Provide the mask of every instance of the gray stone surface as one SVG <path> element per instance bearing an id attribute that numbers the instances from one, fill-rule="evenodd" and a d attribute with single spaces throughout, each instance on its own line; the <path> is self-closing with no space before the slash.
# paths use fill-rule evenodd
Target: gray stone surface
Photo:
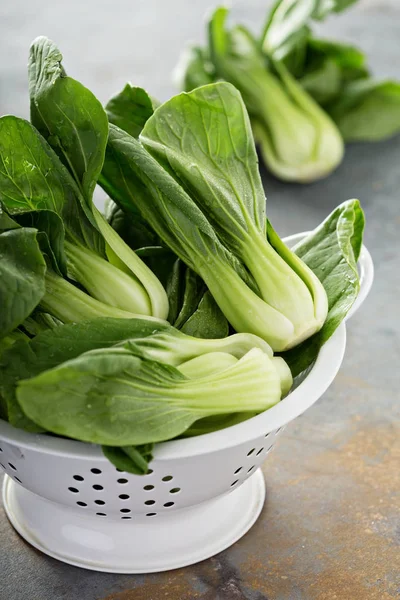
<path id="1" fill-rule="evenodd" d="M 328 180 L 308 186 L 283 185 L 264 173 L 269 215 L 282 235 L 315 227 L 336 204 L 350 197 L 361 198 L 368 222 L 365 240 L 375 259 L 376 277 L 371 297 L 349 324 L 347 353 L 339 376 L 325 395 L 316 405 L 287 428 L 281 443 L 263 467 L 270 494 L 259 522 L 239 543 L 219 556 L 194 567 L 155 576 L 121 576 L 93 573 L 64 565 L 38 553 L 23 542 L 11 528 L 0 505 L 0 600 L 194 600 L 391 600 L 400 597 L 399 479 L 400 437 L 399 419 L 400 285 L 400 137 L 381 144 L 348 146 L 344 163 Z M 27 52 L 30 41 L 39 34 L 49 35 L 62 47 L 67 70 L 93 90 L 103 102 L 127 80 L 146 87 L 154 95 L 164 100 L 175 91 L 169 76 L 187 39 L 203 39 L 202 19 L 211 2 L 204 0 L 136 0 L 47 2 L 43 0 L 1 0 L 0 7 L 0 113 L 28 114 L 26 71 Z M 319 27 L 324 35 L 355 42 L 368 52 L 372 66 L 380 75 L 400 77 L 399 47 L 400 29 L 400 2 L 396 0 L 362 0 L 357 7 Z M 259 24 L 264 14 L 266 1 L 234 2 L 235 15 L 251 24 Z"/>

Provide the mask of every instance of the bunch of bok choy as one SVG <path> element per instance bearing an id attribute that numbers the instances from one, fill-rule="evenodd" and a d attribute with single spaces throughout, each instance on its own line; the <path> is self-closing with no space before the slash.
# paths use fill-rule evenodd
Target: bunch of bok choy
<path id="1" fill-rule="evenodd" d="M 344 141 L 374 141 L 386 138 L 400 131 L 400 83 L 392 81 L 375 81 L 366 65 L 363 53 L 357 47 L 313 37 L 311 26 L 312 20 L 322 20 L 332 13 L 339 13 L 355 1 L 278 0 L 268 14 L 260 36 L 254 36 L 244 25 L 226 26 L 229 9 L 221 6 L 215 10 L 207 25 L 207 47 L 191 46 L 184 51 L 177 72 L 180 88 L 189 91 L 199 86 L 220 80 L 230 81 L 240 91 L 250 116 L 254 135 L 268 169 L 281 180 L 307 182 L 325 177 L 338 166 L 343 157 Z"/>
<path id="2" fill-rule="evenodd" d="M 364 218 L 358 200 L 345 201 L 292 251 L 282 242 L 265 215 L 265 201 L 249 119 L 239 92 L 229 83 L 213 83 L 177 96 L 160 105 L 143 90 L 128 85 L 103 108 L 90 91 L 66 74 L 59 49 L 48 38 L 39 38 L 32 44 L 29 68 L 32 123 L 10 116 L 0 118 L 0 324 L 0 416 L 15 427 L 100 444 L 105 454 L 120 470 L 146 474 L 154 443 L 184 436 L 199 435 L 238 423 L 272 407 L 290 392 L 294 377 L 313 364 L 323 343 L 331 336 L 355 301 L 360 286 L 356 264 L 361 247 Z M 98 182 L 110 195 L 105 217 L 93 204 L 93 191 Z"/>

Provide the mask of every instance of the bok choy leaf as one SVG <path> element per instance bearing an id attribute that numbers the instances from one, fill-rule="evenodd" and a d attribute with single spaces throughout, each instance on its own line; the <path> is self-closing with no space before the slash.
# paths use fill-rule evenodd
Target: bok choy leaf
<path id="1" fill-rule="evenodd" d="M 327 317 L 323 326 L 320 331 L 298 346 L 282 355 L 291 368 L 293 376 L 298 375 L 312 364 L 322 346 L 331 336 L 348 313 L 357 297 L 360 287 L 357 263 L 361 249 L 364 224 L 364 215 L 358 200 L 349 200 L 338 206 L 318 227 L 292 249 L 313 271 L 323 284 L 326 291 L 329 305 Z"/>
<path id="2" fill-rule="evenodd" d="M 98 229 L 104 239 L 109 266 L 103 268 L 114 272 L 114 294 L 111 299 L 111 304 L 124 311 L 129 303 L 131 312 L 165 318 L 168 313 L 168 301 L 164 288 L 153 273 L 113 230 L 93 204 L 92 195 L 102 168 L 108 135 L 108 117 L 101 104 L 87 88 L 67 75 L 62 64 L 62 56 L 55 44 L 45 37 L 39 37 L 31 45 L 29 71 L 32 122 L 55 150 L 70 173 L 76 195 L 82 209 L 94 228 Z M 93 268 L 95 259 L 86 248 L 81 248 L 78 254 L 68 254 L 74 277 L 93 294 L 103 291 L 97 299 L 101 301 L 110 294 L 110 290 L 102 289 L 105 284 L 102 273 L 98 273 L 95 285 L 91 285 L 90 274 L 95 272 Z M 127 300 L 119 304 L 119 298 Z"/>
<path id="3" fill-rule="evenodd" d="M 260 412 L 276 404 L 281 396 L 280 379 L 271 359 L 263 352 L 255 347 L 234 365 L 220 373 L 193 380 L 186 377 L 174 367 L 145 358 L 132 347 L 128 349 L 114 348 L 92 351 L 26 381 L 21 381 L 17 387 L 17 398 L 26 415 L 45 429 L 54 433 L 94 443 L 124 446 L 147 444 L 173 438 L 181 434 L 200 418 L 213 415 L 235 413 L 239 411 Z"/>

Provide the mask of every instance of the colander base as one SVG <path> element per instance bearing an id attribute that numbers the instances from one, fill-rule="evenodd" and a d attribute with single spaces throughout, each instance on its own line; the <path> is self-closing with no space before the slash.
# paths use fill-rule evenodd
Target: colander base
<path id="1" fill-rule="evenodd" d="M 63 562 L 91 570 L 127 574 L 154 573 L 187 566 L 211 557 L 232 545 L 252 527 L 261 512 L 265 498 L 265 485 L 262 473 L 259 468 L 255 473 L 234 491 L 196 506 L 158 515 L 153 520 L 141 518 L 124 521 L 109 518 L 102 520 L 94 516 L 89 516 L 63 505 L 54 503 L 29 491 L 6 476 L 3 488 L 3 501 L 6 513 L 12 525 L 25 540 L 39 550 Z"/>

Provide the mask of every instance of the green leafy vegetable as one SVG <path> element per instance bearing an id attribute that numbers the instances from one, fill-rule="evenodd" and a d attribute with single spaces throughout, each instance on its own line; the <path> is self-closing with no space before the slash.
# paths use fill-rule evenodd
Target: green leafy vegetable
<path id="1" fill-rule="evenodd" d="M 176 70 L 176 80 L 179 87 L 185 91 L 190 91 L 198 87 L 214 82 L 216 78 L 215 68 L 211 61 L 207 49 L 196 46 L 189 46 L 182 55 L 180 62 Z"/>
<path id="2" fill-rule="evenodd" d="M 139 319 L 94 318 L 95 312 L 88 321 L 59 326 L 54 329 L 41 332 L 28 343 L 18 343 L 0 356 L 0 392 L 7 402 L 10 421 L 14 426 L 29 430 L 37 428 L 27 419 L 15 399 L 15 386 L 19 380 L 29 378 L 79 356 L 87 351 L 119 345 L 128 348 L 132 347 L 155 360 L 176 366 L 202 355 L 217 352 L 226 352 L 237 358 L 241 358 L 254 347 L 258 348 L 268 356 L 272 356 L 272 350 L 264 341 L 250 334 L 236 334 L 223 339 L 198 339 L 184 334 L 165 322 L 147 318 Z"/>
<path id="3" fill-rule="evenodd" d="M 121 471 L 127 472 L 140 475 L 144 475 L 148 473 L 148 464 L 153 458 L 152 452 L 154 444 L 145 444 L 138 446 L 112 447 L 113 446 L 102 446 L 103 453 L 114 465 L 117 468 Z"/>
<path id="4" fill-rule="evenodd" d="M 340 98 L 326 108 L 336 123 L 344 138 L 347 142 L 360 141 L 377 141 L 389 138 L 400 131 L 400 83 L 393 81 L 385 81 L 381 82 L 370 79 L 363 79 L 348 84 L 342 91 Z"/>
<path id="5" fill-rule="evenodd" d="M 181 89 L 187 91 L 223 79 L 235 85 L 241 93 L 250 116 L 254 135 L 265 163 L 271 172 L 282 180 L 306 183 L 325 177 L 340 164 L 344 151 L 344 141 L 376 141 L 385 139 L 399 132 L 400 84 L 394 81 L 377 81 L 371 77 L 363 52 L 354 46 L 314 37 L 311 23 L 347 9 L 356 0 L 278 0 L 269 12 L 261 35 L 256 38 L 241 24 L 228 29 L 225 25 L 229 10 L 223 6 L 216 9 L 207 25 L 208 37 L 206 47 L 193 46 L 185 49 L 177 69 L 177 80 Z"/>
<path id="6" fill-rule="evenodd" d="M 179 262 L 174 271 L 172 266 L 176 259 L 174 253 L 162 247 L 163 243 L 154 231 L 138 212 L 126 216 L 112 201 L 108 201 L 107 212 L 107 219 L 126 242 L 133 248 L 137 247 L 140 256 L 169 290 L 174 286 L 175 296 L 172 300 L 175 308 L 170 308 L 168 319 L 179 329 L 183 329 L 193 336 L 207 338 L 216 338 L 228 335 L 228 323 L 210 294 L 204 295 L 208 292 L 203 281 L 189 268 L 179 268 Z M 107 104 L 108 115 L 111 122 L 119 126 L 134 137 L 139 135 L 148 119 L 153 113 L 153 102 L 145 91 L 140 88 L 134 88 L 127 84 L 122 92 Z M 169 293 L 169 302 L 171 304 L 171 298 Z"/>
<path id="7" fill-rule="evenodd" d="M 261 313 L 267 309 L 253 291 L 249 290 L 242 278 L 251 284 L 245 270 L 219 241 L 211 225 L 183 189 L 151 156 L 133 137 L 110 125 L 110 133 L 105 162 L 100 182 L 110 196 L 129 212 L 132 205 L 134 212 L 139 208 L 152 227 L 164 241 L 189 267 L 198 272 L 208 286 L 215 299 L 219 295 L 217 302 L 224 301 L 227 307 L 222 310 L 228 318 L 227 311 L 236 312 L 231 300 L 236 294 L 227 294 L 227 290 L 234 287 L 237 292 L 235 302 L 239 307 L 244 293 L 247 297 L 247 302 L 251 302 L 252 319 L 248 318 L 249 332 L 256 333 L 263 327 L 265 320 Z"/>
<path id="8" fill-rule="evenodd" d="M 109 122 L 119 127 L 134 137 L 138 137 L 145 123 L 154 111 L 154 107 L 153 102 L 147 93 L 141 87 L 134 87 L 127 83 L 123 90 L 109 101 L 106 106 L 106 110 Z"/>
<path id="9" fill-rule="evenodd" d="M 104 240 L 99 241 L 99 233 L 90 223 L 73 194 L 73 189 L 68 180 L 69 176 L 55 154 L 28 121 L 9 116 L 0 118 L 0 155 L 4 170 L 0 170 L 0 199 L 9 212 L 24 225 L 31 225 L 40 229 L 39 240 L 42 250 L 49 258 L 55 274 L 47 273 L 47 296 L 43 300 L 43 307 L 51 307 L 46 300 L 50 294 L 57 293 L 59 298 L 54 316 L 66 322 L 82 318 L 81 303 L 95 309 L 93 315 L 122 316 L 125 309 L 131 318 L 135 313 L 151 315 L 152 309 L 147 293 L 135 277 L 125 274 L 120 268 L 105 260 L 101 252 L 104 248 Z M 119 243 L 120 253 L 128 263 L 138 262 L 143 271 L 150 271 L 134 253 L 124 243 L 111 228 L 103 231 L 115 248 Z M 78 289 L 74 290 L 71 284 L 56 277 L 66 271 L 67 256 L 69 275 L 84 285 L 93 297 L 88 296 Z M 37 167 L 27 168 L 30 160 L 36 162 Z M 84 318 L 88 318 L 90 314 L 85 307 Z M 158 285 L 166 299 L 165 292 L 158 281 Z M 64 243 L 64 221 L 67 241 Z M 62 297 L 70 289 L 70 296 Z M 107 280 L 113 280 L 112 287 Z M 61 307 L 67 308 L 65 314 Z M 156 279 L 152 272 L 151 279 Z M 100 306 L 103 301 L 107 306 Z M 11 148 L 10 139 L 14 141 Z M 115 311 L 109 309 L 115 307 Z"/>
<path id="10" fill-rule="evenodd" d="M 93 318 L 96 314 L 90 314 L 90 320 L 61 326 L 54 329 L 41 332 L 28 343 L 17 343 L 11 348 L 0 356 L 0 393 L 7 402 L 10 423 L 16 427 L 32 431 L 42 430 L 25 416 L 16 400 L 15 391 L 17 382 L 22 379 L 28 379 L 38 374 L 79 356 L 81 354 L 93 349 L 110 347 L 127 339 L 138 337 L 146 337 L 156 331 L 162 331 L 171 327 L 165 324 L 148 319 L 130 319 L 126 320 L 115 318 Z"/>
<path id="11" fill-rule="evenodd" d="M 295 73 L 304 89 L 323 107 L 339 98 L 345 85 L 350 82 L 368 77 L 368 71 L 365 65 L 365 57 L 361 51 L 350 45 L 310 37 L 307 42 L 304 60 L 302 64 Z"/>
<path id="12" fill-rule="evenodd" d="M 278 0 L 267 16 L 267 20 L 262 32 L 260 42 L 264 51 L 278 59 L 282 59 L 292 50 L 298 47 L 298 42 L 306 39 L 309 34 L 309 27 L 311 19 L 322 20 L 332 12 L 339 13 L 354 3 L 358 0 Z"/>
<path id="13" fill-rule="evenodd" d="M 19 383 L 17 390 L 18 400 L 27 416 L 49 431 L 62 435 L 100 444 L 125 446 L 146 444 L 173 438 L 180 434 L 198 419 L 207 416 L 243 411 L 263 411 L 278 402 L 281 394 L 279 377 L 270 358 L 259 349 L 253 349 L 233 366 L 222 373 L 194 380 L 188 379 L 173 367 L 141 357 L 132 351 L 111 349 L 93 351 L 33 378 Z"/>
<path id="14" fill-rule="evenodd" d="M 181 329 L 184 333 L 195 337 L 208 338 L 219 338 L 228 336 L 229 330 L 229 324 L 213 298 L 209 290 L 206 290 L 201 299 L 197 308 L 184 324 Z"/>
<path id="15" fill-rule="evenodd" d="M 61 63 L 62 55 L 53 42 L 45 37 L 38 37 L 31 45 L 29 61 L 29 89 L 31 100 L 31 119 L 33 124 L 54 148 L 66 166 L 73 174 L 76 182 L 80 185 L 85 198 L 91 198 L 102 167 L 108 132 L 108 124 L 107 117 L 100 103 L 87 88 L 75 80 L 67 76 Z"/>
<path id="16" fill-rule="evenodd" d="M 38 233 L 36 229 L 20 228 L 0 233 L 0 338 L 9 334 L 28 317 L 41 300 L 45 290 L 45 281 L 46 265 L 37 240 Z"/>
<path id="17" fill-rule="evenodd" d="M 109 290 L 102 290 L 104 269 L 114 273 L 113 280 L 114 292 L 111 302 L 123 311 L 129 303 L 132 312 L 166 318 L 168 311 L 168 303 L 164 288 L 153 273 L 113 230 L 92 203 L 92 195 L 103 165 L 105 149 L 108 135 L 108 117 L 101 104 L 90 91 L 78 82 L 67 76 L 61 62 L 63 57 L 55 44 L 43 36 L 33 42 L 30 53 L 29 72 L 32 122 L 54 148 L 71 174 L 75 192 L 88 221 L 99 230 L 105 242 L 108 261 L 110 265 L 99 272 L 93 271 L 94 258 L 86 248 L 80 248 L 79 257 L 69 255 L 74 275 L 83 286 L 99 300 L 109 295 Z M 95 282 L 94 286 L 87 276 L 91 271 Z M 130 285 L 126 277 L 121 272 L 131 278 Z M 81 220 L 85 217 L 77 211 Z M 77 239 L 72 241 L 77 246 Z"/>
<path id="18" fill-rule="evenodd" d="M 306 369 L 315 359 L 321 347 L 331 336 L 345 317 L 357 297 L 360 285 L 357 269 L 357 261 L 361 248 L 364 225 L 364 215 L 358 200 L 350 200 L 338 206 L 325 221 L 296 246 L 293 251 L 309 266 L 322 282 L 327 294 L 329 306 L 328 314 L 322 329 L 317 333 L 295 348 L 282 355 L 290 367 L 294 377 Z"/>
<path id="19" fill-rule="evenodd" d="M 295 345 L 319 329 L 325 320 L 327 307 L 325 291 L 316 276 L 282 244 L 273 248 L 265 238 L 265 198 L 258 170 L 258 165 L 249 122 L 240 94 L 228 83 L 218 83 L 199 88 L 188 94 L 181 94 L 163 104 L 146 123 L 140 138 L 146 147 L 166 169 L 171 170 L 212 224 L 219 237 L 246 267 L 254 278 L 263 301 L 264 322 L 262 330 L 249 329 L 243 305 L 236 313 L 231 297 L 227 306 L 223 297 L 209 284 L 209 289 L 227 318 L 237 331 L 253 331 L 268 341 L 275 350 L 282 350 Z M 210 276 L 196 268 L 206 281 Z M 209 134 L 210 129 L 214 134 L 212 139 Z M 249 288 L 246 295 L 251 296 Z"/>
<path id="20" fill-rule="evenodd" d="M 209 45 L 212 57 L 218 76 L 234 84 L 241 92 L 253 124 L 254 135 L 260 146 L 265 163 L 274 174 L 284 180 L 305 182 L 312 181 L 327 176 L 341 162 L 343 154 L 343 143 L 337 128 L 330 118 L 313 100 L 296 81 L 282 63 L 270 60 L 268 64 L 256 41 L 244 27 L 237 26 L 228 31 L 224 26 L 229 11 L 225 8 L 218 8 L 209 22 Z"/>

